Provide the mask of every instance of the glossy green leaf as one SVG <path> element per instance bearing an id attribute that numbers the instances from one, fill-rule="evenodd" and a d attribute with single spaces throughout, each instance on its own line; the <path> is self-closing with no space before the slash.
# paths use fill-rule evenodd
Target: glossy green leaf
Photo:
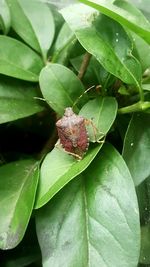
<path id="1" fill-rule="evenodd" d="M 25 82 L 23 82 L 12 79 L 5 78 L 0 76 L 0 123 L 3 123 L 25 117 L 34 114 L 43 110 L 41 103 L 37 102 L 36 97 L 39 97 L 38 96 L 36 88 Z"/>
<path id="2" fill-rule="evenodd" d="M 76 40 L 76 38 L 74 34 L 69 27 L 67 23 L 64 23 L 57 37 L 54 47 L 54 51 L 52 59 L 52 62 L 56 62 L 60 64 L 62 64 L 66 63 L 69 59 L 70 54 L 70 50 L 72 50 L 72 48 Z"/>
<path id="3" fill-rule="evenodd" d="M 140 185 L 136 187 L 136 191 L 137 195 L 139 208 L 140 214 L 140 220 L 142 225 L 145 224 L 149 223 L 150 217 L 150 176 L 145 180 L 140 184 Z"/>
<path id="4" fill-rule="evenodd" d="M 82 160 L 78 161 L 64 151 L 60 148 L 55 148 L 48 154 L 47 155 L 42 164 L 41 168 L 40 179 L 37 193 L 37 197 L 35 205 L 35 208 L 39 208 L 45 204 L 61 189 L 72 179 L 79 174 L 85 170 L 92 161 L 102 147 L 102 143 L 92 149 L 90 147 L 87 153 Z"/>
<path id="5" fill-rule="evenodd" d="M 52 43 L 54 37 L 55 27 L 53 17 L 50 10 L 46 4 L 39 1 L 29 0 L 7 0 L 10 9 L 12 21 L 12 26 L 13 28 L 22 39 L 33 48 L 40 53 L 41 53 L 45 61 L 46 61 L 47 53 Z"/>
<path id="6" fill-rule="evenodd" d="M 141 230 L 141 250 L 140 259 L 140 263 L 146 264 L 146 266 L 150 264 L 150 224 L 147 225 L 142 227 Z"/>
<path id="7" fill-rule="evenodd" d="M 150 84 L 142 84 L 142 86 L 143 90 L 150 91 Z"/>
<path id="8" fill-rule="evenodd" d="M 55 37 L 57 36 L 64 22 L 64 20 L 62 16 L 57 8 L 54 4 L 47 1 L 45 1 L 43 2 L 47 2 L 46 3 L 50 9 L 52 13 L 54 21 L 55 27 Z"/>
<path id="9" fill-rule="evenodd" d="M 99 266 L 108 267 L 134 267 L 138 265 L 140 238 L 139 218 L 137 201 L 134 187 L 132 179 L 127 167 L 122 158 L 110 145 L 104 145 L 104 147 L 83 175 L 83 178 L 78 177 L 72 181 L 62 190 L 45 206 L 37 212 L 36 222 L 38 238 L 42 253 L 43 267 L 47 267 L 51 266 L 56 267 L 60 265 L 68 267 L 78 266 L 79 267 L 88 266 L 95 267 Z"/>
<path id="10" fill-rule="evenodd" d="M 42 69 L 43 65 L 41 58 L 32 50 L 21 42 L 9 37 L 5 36 L 0 36 L 0 73 L 3 74 L 20 79 L 25 80 L 36 82 L 38 81 L 40 70 Z"/>
<path id="11" fill-rule="evenodd" d="M 81 0 L 79 1 L 94 8 L 108 16 L 112 18 L 124 26 L 127 27 L 142 37 L 146 41 L 150 44 L 150 24 L 149 22 L 140 11 L 135 6 L 130 3 L 126 1 L 118 0 L 111 2 L 113 1 L 97 0 L 90 0 L 92 1 L 86 0 Z"/>
<path id="12" fill-rule="evenodd" d="M 4 255 L 1 258 L 1 265 L 6 267 L 17 267 L 34 266 L 36 262 L 41 262 L 41 254 L 39 245 L 37 241 L 36 231 L 35 226 L 35 220 L 34 216 L 35 215 L 31 216 L 30 221 L 26 230 L 25 236 L 20 244 L 12 250 L 1 251 L 1 256 Z"/>
<path id="13" fill-rule="evenodd" d="M 130 31 L 130 35 L 132 36 L 134 42 L 134 46 L 136 50 L 136 52 L 138 56 L 138 58 L 141 64 L 143 72 L 148 68 L 150 67 L 150 45 L 146 43 L 143 39 L 136 34 L 132 32 L 132 34 Z"/>
<path id="14" fill-rule="evenodd" d="M 92 100 L 88 101 L 83 107 L 80 111 L 79 114 L 83 116 L 85 118 L 89 120 L 89 122 L 87 122 L 88 133 L 90 140 L 90 141 L 95 142 L 95 141 L 100 139 L 100 137 L 101 137 L 107 134 L 107 133 L 110 129 L 116 117 L 117 113 L 117 101 L 112 97 L 99 97 Z"/>
<path id="15" fill-rule="evenodd" d="M 62 13 L 65 19 L 71 28 L 75 33 L 77 38 L 83 47 L 97 59 L 106 70 L 114 75 L 119 78 L 126 83 L 134 84 L 139 88 L 139 83 L 141 79 L 141 67 L 138 61 L 133 57 L 132 52 L 133 47 L 131 42 L 128 36 L 120 24 L 101 14 L 94 9 L 84 5 L 80 4 L 76 4 L 62 10 Z M 74 14 L 74 16 L 71 15 Z"/>
<path id="16" fill-rule="evenodd" d="M 138 185 L 148 177 L 150 176 L 150 166 L 149 162 L 150 148 L 150 114 L 146 114 L 142 113 L 143 114 L 134 114 L 129 125 L 126 135 L 124 143 L 123 154 L 123 156 L 127 164 L 134 181 L 135 185 Z"/>
<path id="17" fill-rule="evenodd" d="M 0 27 L 4 33 L 5 34 L 7 34 L 9 30 L 11 25 L 11 21 L 9 9 L 5 0 L 1 0 L 0 3 Z"/>
<path id="18" fill-rule="evenodd" d="M 64 113 L 64 109 L 67 107 L 72 107 L 77 98 L 83 94 L 84 90 L 84 88 L 81 82 L 78 78 L 72 71 L 65 67 L 61 65 L 57 64 L 49 64 L 44 68 L 43 68 L 40 74 L 39 80 L 42 93 L 44 97 L 48 103 L 59 115 L 63 115 Z"/>
<path id="19" fill-rule="evenodd" d="M 67 23 L 64 23 L 61 28 L 57 37 L 54 48 L 55 49 L 54 52 L 55 54 L 55 52 L 58 53 L 57 51 L 62 51 L 65 46 L 66 46 L 69 41 L 70 43 L 70 39 L 71 41 L 74 35 L 70 28 L 69 27 Z"/>
<path id="20" fill-rule="evenodd" d="M 37 186 L 39 170 L 38 172 L 38 165 L 36 161 L 32 160 L 21 160 L 23 161 L 13 162 L 0 167 L 0 207 L 1 213 L 0 236 L 0 249 L 8 249 L 13 248 L 20 242 L 23 237 L 30 218 L 34 203 L 35 195 Z"/>
<path id="21" fill-rule="evenodd" d="M 134 0 L 130 0 L 128 1 L 135 5 L 138 9 L 142 10 L 142 12 L 146 11 L 144 12 L 148 11 L 147 12 L 150 10 L 150 4 L 149 0 L 144 0 L 140 1 Z"/>
<path id="22" fill-rule="evenodd" d="M 139 9 L 140 9 L 146 18 L 150 21 L 150 11 L 149 13 L 150 9 L 150 1 L 148 0 L 136 1 L 138 0 L 130 0 L 130 2 L 134 5 Z"/>

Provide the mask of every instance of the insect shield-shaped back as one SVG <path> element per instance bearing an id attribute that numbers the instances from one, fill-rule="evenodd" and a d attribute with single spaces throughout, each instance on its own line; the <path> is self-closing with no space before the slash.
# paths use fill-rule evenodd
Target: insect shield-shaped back
<path id="1" fill-rule="evenodd" d="M 65 111 L 64 116 L 59 120 L 57 121 L 56 125 L 58 132 L 59 139 L 62 146 L 69 154 L 71 154 L 77 158 L 81 159 L 88 148 L 89 144 L 88 136 L 87 131 L 85 125 L 85 120 L 82 116 L 76 115 L 73 111 L 71 107 L 69 107 L 65 109 Z"/>

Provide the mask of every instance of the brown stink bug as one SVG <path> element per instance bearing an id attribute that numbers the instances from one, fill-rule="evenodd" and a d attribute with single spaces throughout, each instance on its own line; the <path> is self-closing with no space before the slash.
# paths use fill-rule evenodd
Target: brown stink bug
<path id="1" fill-rule="evenodd" d="M 60 140 L 60 143 L 67 153 L 68 153 L 79 159 L 82 159 L 89 146 L 89 142 L 88 135 L 85 124 L 85 118 L 79 115 L 76 115 L 73 111 L 71 107 L 67 107 L 65 110 L 64 116 L 59 120 L 57 121 L 56 126 L 58 131 L 58 135 Z"/>
<path id="2" fill-rule="evenodd" d="M 86 128 L 87 124 L 92 126 L 93 134 L 95 140 L 94 142 L 104 143 L 104 140 L 100 141 L 102 139 L 97 139 L 96 134 L 97 136 L 97 132 L 99 132 L 93 123 L 92 120 L 87 119 L 80 115 L 78 115 L 74 113 L 72 108 L 68 106 L 65 110 L 64 116 L 56 122 L 56 125 L 58 133 L 59 138 L 59 142 L 63 148 L 67 153 L 72 155 L 78 159 L 82 159 L 84 155 L 88 149 L 89 145 L 89 140 L 88 133 Z M 83 95 L 81 95 L 74 103 L 73 107 L 74 106 Z M 88 92 L 88 91 L 94 87 L 93 85 L 92 87 L 88 88 L 83 94 Z M 103 138 L 104 136 L 105 135 L 101 133 Z"/>

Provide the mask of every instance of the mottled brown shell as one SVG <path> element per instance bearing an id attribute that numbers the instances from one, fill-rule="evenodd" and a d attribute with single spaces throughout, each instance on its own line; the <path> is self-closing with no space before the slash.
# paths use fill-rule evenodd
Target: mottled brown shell
<path id="1" fill-rule="evenodd" d="M 62 146 L 68 153 L 71 153 L 79 157 L 80 158 L 82 158 L 87 149 L 88 149 L 89 143 L 87 131 L 85 125 L 85 120 L 82 116 L 76 115 L 73 111 L 71 107 L 69 107 L 65 109 L 65 111 L 64 116 L 59 120 L 57 121 L 56 125 L 58 132 L 59 139 Z"/>

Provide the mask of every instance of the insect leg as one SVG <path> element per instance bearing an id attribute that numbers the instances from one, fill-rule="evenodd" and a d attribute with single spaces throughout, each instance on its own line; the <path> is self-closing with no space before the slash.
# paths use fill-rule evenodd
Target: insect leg
<path id="1" fill-rule="evenodd" d="M 66 153 L 73 156 L 79 160 L 83 159 L 82 158 L 82 157 L 77 154 L 76 154 L 72 152 L 67 151 L 65 150 L 60 142 L 60 140 L 59 138 L 55 145 L 55 147 L 62 150 Z"/>
<path id="2" fill-rule="evenodd" d="M 102 143 L 105 141 L 105 134 L 99 131 L 95 125 L 92 120 L 86 119 L 85 120 L 85 124 L 87 125 L 91 125 L 93 131 L 93 135 L 95 140 L 95 142 Z M 98 140 L 97 136 L 98 134 L 102 135 Z M 103 138 L 104 138 L 104 140 L 100 140 Z"/>

